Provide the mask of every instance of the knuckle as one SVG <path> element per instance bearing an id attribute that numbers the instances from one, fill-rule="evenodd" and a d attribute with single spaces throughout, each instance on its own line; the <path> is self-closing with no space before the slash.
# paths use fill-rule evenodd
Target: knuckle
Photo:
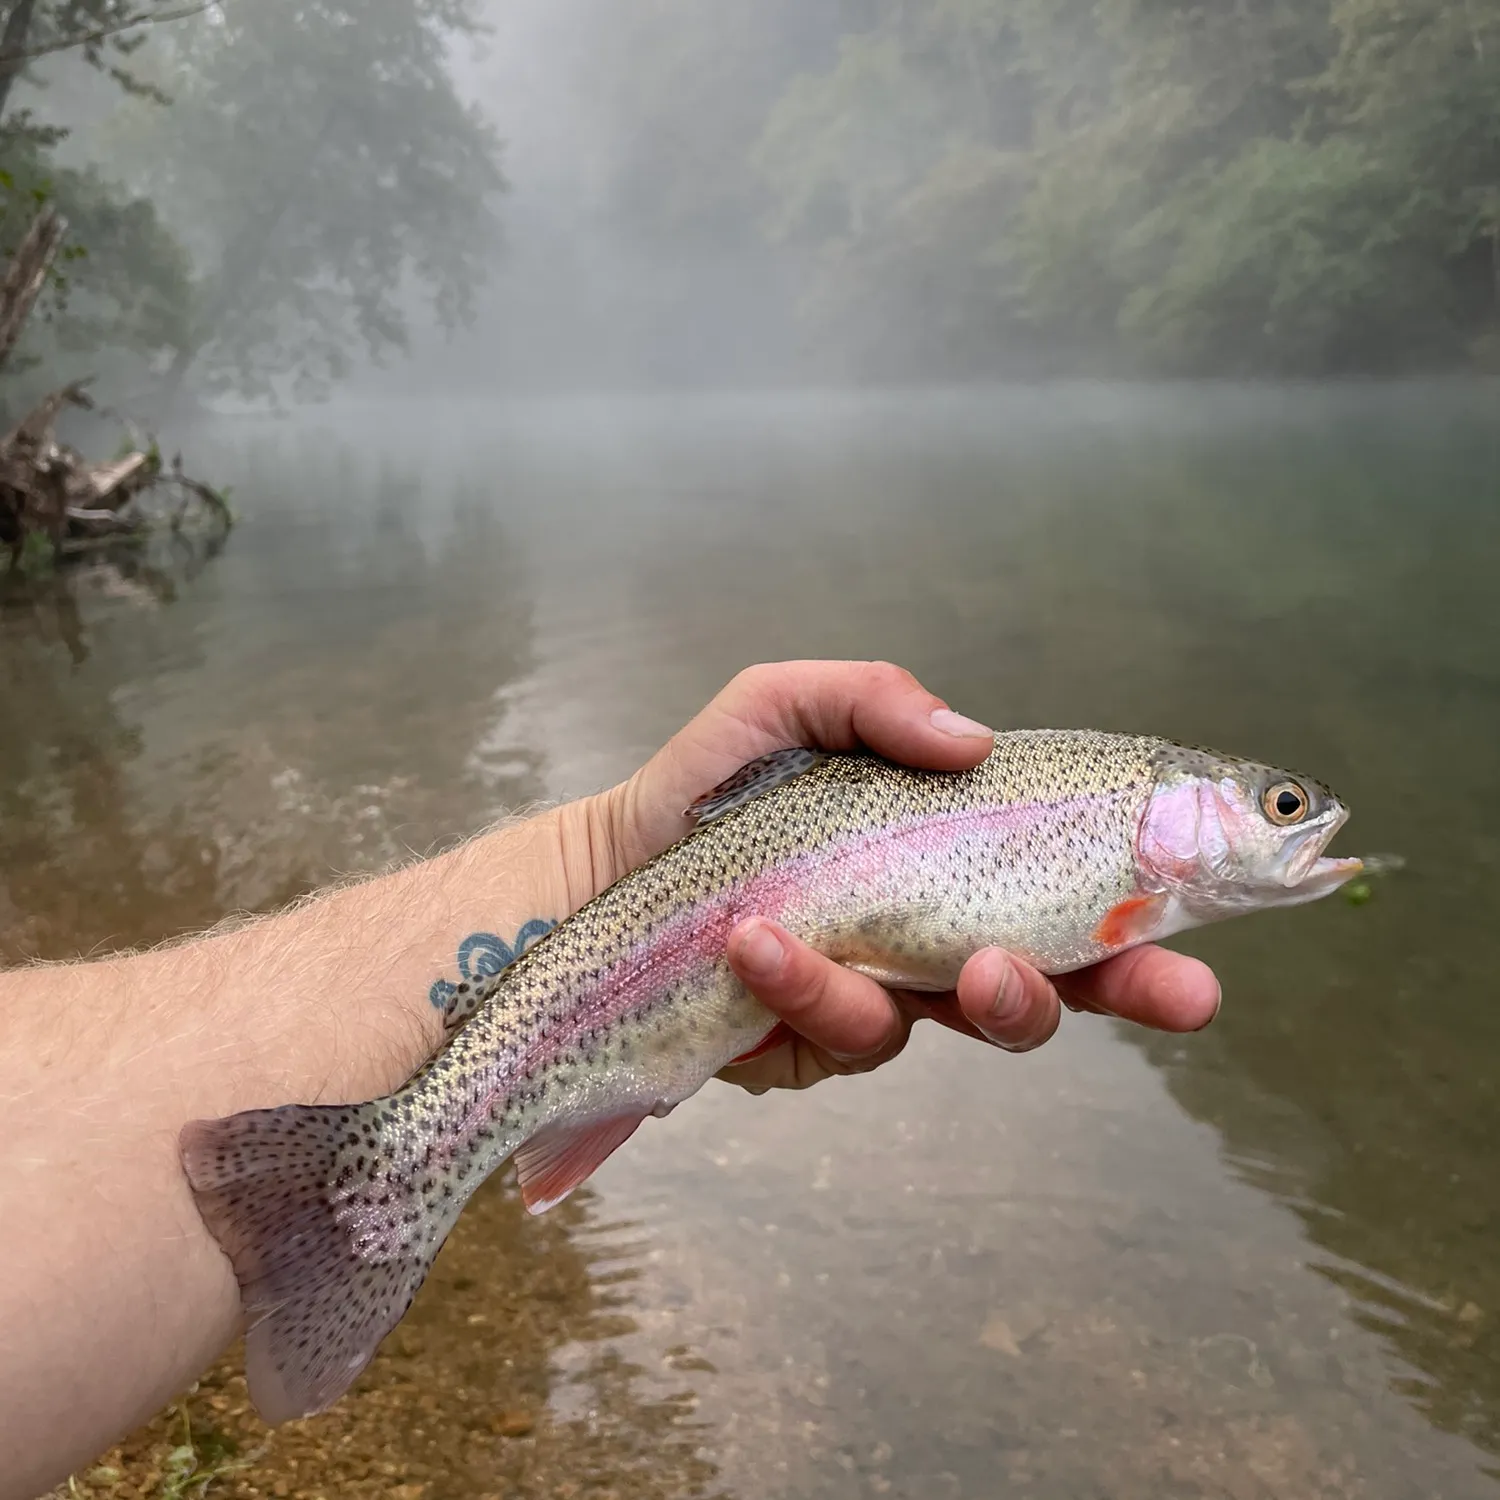
<path id="1" fill-rule="evenodd" d="M 721 694 L 722 698 L 754 698 L 764 690 L 769 669 L 765 664 L 756 664 L 740 669 L 730 680 Z"/>
<path id="2" fill-rule="evenodd" d="M 745 694 L 756 696 L 785 690 L 789 681 L 796 673 L 797 663 L 783 661 L 761 661 L 741 668 L 730 681 L 729 688 Z"/>
<path id="3" fill-rule="evenodd" d="M 916 686 L 916 680 L 910 672 L 894 663 L 881 659 L 866 663 L 863 670 L 863 685 L 866 690 L 873 693 L 906 690 Z"/>

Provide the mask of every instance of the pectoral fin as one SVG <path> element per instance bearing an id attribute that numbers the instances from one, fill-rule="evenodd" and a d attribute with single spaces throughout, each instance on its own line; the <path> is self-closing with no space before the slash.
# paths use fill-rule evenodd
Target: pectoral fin
<path id="1" fill-rule="evenodd" d="M 1108 948 L 1123 948 L 1147 938 L 1154 932 L 1166 910 L 1168 899 L 1164 894 L 1132 896 L 1113 906 L 1100 921 L 1094 932 L 1095 941 Z"/>

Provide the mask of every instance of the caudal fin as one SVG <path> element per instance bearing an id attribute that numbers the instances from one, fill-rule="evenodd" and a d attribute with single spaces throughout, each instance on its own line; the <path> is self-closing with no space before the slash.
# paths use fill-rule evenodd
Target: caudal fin
<path id="1" fill-rule="evenodd" d="M 355 1106 L 289 1106 L 191 1122 L 180 1132 L 180 1154 L 203 1219 L 233 1262 L 247 1319 L 246 1366 L 251 1396 L 265 1420 L 274 1423 L 323 1411 L 335 1402 L 368 1364 L 380 1343 L 408 1310 L 457 1214 L 457 1204 L 440 1198 L 416 1173 L 393 1163 L 381 1144 L 382 1107 L 379 1103 Z"/>

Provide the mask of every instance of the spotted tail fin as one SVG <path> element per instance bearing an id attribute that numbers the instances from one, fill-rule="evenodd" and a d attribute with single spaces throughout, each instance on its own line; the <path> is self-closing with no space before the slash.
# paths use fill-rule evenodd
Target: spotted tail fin
<path id="1" fill-rule="evenodd" d="M 326 1410 L 346 1391 L 408 1309 L 462 1207 L 463 1198 L 434 1173 L 401 1166 L 382 1135 L 389 1107 L 378 1101 L 365 1105 L 289 1106 L 188 1123 L 180 1134 L 182 1160 L 202 1217 L 233 1263 L 247 1320 L 246 1365 L 251 1395 L 263 1417 L 273 1423 Z"/>

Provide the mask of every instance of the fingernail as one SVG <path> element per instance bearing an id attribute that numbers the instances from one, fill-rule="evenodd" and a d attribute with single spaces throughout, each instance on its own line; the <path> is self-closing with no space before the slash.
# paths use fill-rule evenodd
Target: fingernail
<path id="1" fill-rule="evenodd" d="M 1024 986 L 1014 965 L 1006 958 L 1001 966 L 995 997 L 984 1020 L 975 1023 L 990 1041 L 1009 1050 L 1015 1050 L 1015 1043 L 1003 1034 L 1018 1020 L 1024 1008 L 1025 1000 Z"/>
<path id="2" fill-rule="evenodd" d="M 779 970 L 785 955 L 785 948 L 774 931 L 764 922 L 758 921 L 751 924 L 747 932 L 743 933 L 737 946 L 737 955 L 742 967 L 760 978 L 771 978 Z"/>
<path id="3" fill-rule="evenodd" d="M 1065 998 L 1063 1002 L 1069 1010 L 1075 1013 L 1085 1013 L 1108 1017 L 1117 1018 L 1115 1013 L 1097 1001 L 1085 1000 L 1074 998 Z"/>
<path id="4" fill-rule="evenodd" d="M 940 731 L 955 737 L 993 739 L 994 731 L 986 726 L 946 708 L 941 708 L 931 712 L 930 721 L 933 726 Z"/>
<path id="5" fill-rule="evenodd" d="M 1202 1031 L 1212 1024 L 1219 1013 L 1223 1000 L 1222 987 L 1216 982 L 1216 998 L 1213 1012 L 1209 1017 L 1196 1031 Z"/>

